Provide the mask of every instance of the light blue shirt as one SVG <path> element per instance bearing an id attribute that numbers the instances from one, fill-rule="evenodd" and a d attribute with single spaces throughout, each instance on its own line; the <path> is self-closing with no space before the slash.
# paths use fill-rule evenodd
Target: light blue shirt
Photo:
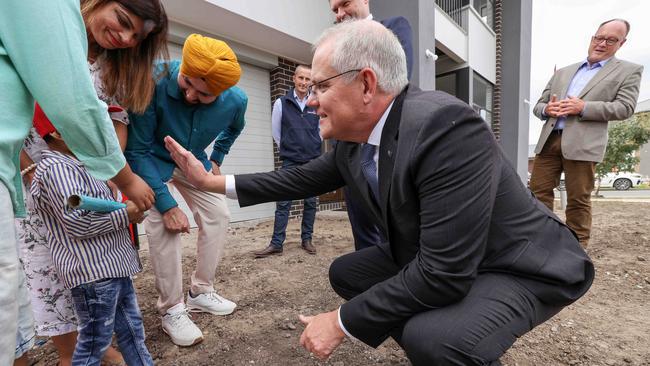
<path id="1" fill-rule="evenodd" d="M 605 65 L 609 60 L 609 59 L 590 64 L 586 59 L 578 69 L 570 83 L 566 95 L 559 99 L 564 99 L 570 96 L 577 97 L 591 80 Z M 566 117 L 559 117 L 553 130 L 560 130 L 564 129 Z"/>

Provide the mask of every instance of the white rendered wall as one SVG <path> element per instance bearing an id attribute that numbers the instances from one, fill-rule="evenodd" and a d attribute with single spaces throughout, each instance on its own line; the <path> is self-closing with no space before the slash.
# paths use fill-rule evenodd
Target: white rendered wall
<path id="1" fill-rule="evenodd" d="M 210 33 L 266 53 L 287 58 L 294 61 L 306 63 L 311 62 L 311 46 L 321 32 L 333 24 L 333 16 L 326 0 L 276 0 L 272 1 L 262 0 L 162 0 L 170 20 L 174 23 L 192 28 L 201 33 Z"/>
<path id="2" fill-rule="evenodd" d="M 481 18 L 477 12 L 471 7 L 466 7 L 468 14 L 468 61 L 471 68 L 493 84 L 496 82 L 496 38 L 495 34 Z"/>
<path id="3" fill-rule="evenodd" d="M 235 13 L 304 41 L 311 43 L 315 41 L 322 31 L 332 25 L 334 21 L 334 17 L 326 0 L 220 0 L 206 0 L 208 2 Z"/>
<path id="4" fill-rule="evenodd" d="M 468 61 L 467 37 L 467 33 L 458 25 L 443 11 L 436 5 L 435 12 L 435 18 L 434 22 L 436 45 L 440 49 L 457 63 L 462 63 Z"/>

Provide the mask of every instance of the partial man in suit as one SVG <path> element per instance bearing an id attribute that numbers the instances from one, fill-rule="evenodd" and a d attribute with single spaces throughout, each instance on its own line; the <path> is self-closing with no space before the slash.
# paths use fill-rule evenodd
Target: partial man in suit
<path id="1" fill-rule="evenodd" d="M 614 55 L 625 42 L 630 27 L 627 21 L 620 19 L 612 19 L 601 24 L 591 39 L 587 59 L 556 71 L 547 85 L 534 109 L 534 114 L 545 122 L 535 150 L 536 155 L 530 183 L 530 188 L 539 200 L 552 210 L 554 198 L 553 189 L 559 185 L 561 173 L 564 172 L 567 195 L 566 224 L 576 232 L 582 246 L 587 247 L 590 238 L 591 224 L 591 193 L 594 187 L 595 165 L 603 160 L 608 137 L 608 120 L 624 120 L 633 114 L 636 106 L 643 67 L 629 62 L 617 59 Z"/>
<path id="2" fill-rule="evenodd" d="M 298 168 L 273 172 L 223 177 L 208 174 L 193 156 L 167 136 L 166 145 L 172 156 L 191 181 L 205 189 L 237 197 L 242 206 L 280 199 L 307 197 L 348 185 L 378 222 L 387 242 L 337 257 L 328 271 L 332 288 L 347 301 L 337 309 L 314 316 L 299 316 L 305 325 L 300 344 L 320 358 L 326 359 L 348 335 L 376 348 L 390 336 L 402 346 L 413 365 L 499 365 L 498 359 L 519 337 L 581 297 L 593 283 L 594 267 L 570 229 L 524 187 L 485 123 L 465 102 L 438 91 L 423 91 L 407 84 L 405 55 L 395 36 L 378 22 L 361 20 L 343 23 L 327 30 L 317 42 L 312 67 L 312 83 L 309 104 L 318 111 L 322 136 L 341 140 L 334 150 Z"/>
<path id="3" fill-rule="evenodd" d="M 330 7 L 336 18 L 335 22 L 339 23 L 345 20 L 359 20 L 363 19 L 374 20 L 374 18 L 370 11 L 369 0 L 329 0 Z M 383 25 L 394 33 L 397 37 L 405 52 L 407 64 L 407 76 L 409 80 L 412 74 L 413 60 L 412 29 L 407 19 L 401 16 L 397 16 L 378 21 Z"/>
<path id="4" fill-rule="evenodd" d="M 285 95 L 279 98 L 274 102 L 272 114 L 272 134 L 279 151 L 280 158 L 282 162 L 282 169 L 287 169 L 304 164 L 320 156 L 322 142 L 319 133 L 319 118 L 314 109 L 306 105 L 308 97 L 308 86 L 310 82 L 310 66 L 304 65 L 297 65 L 292 78 L 294 85 Z M 275 214 L 273 235 L 269 244 L 266 248 L 253 253 L 256 258 L 262 258 L 283 253 L 283 244 L 286 238 L 286 232 L 292 200 L 277 201 Z M 303 200 L 303 212 L 301 226 L 301 246 L 308 254 L 316 254 L 316 249 L 312 242 L 312 236 L 317 206 L 317 197 L 310 197 Z"/>
<path id="5" fill-rule="evenodd" d="M 344 193 L 348 215 L 353 233 L 355 249 L 358 250 L 379 244 L 383 239 L 378 224 L 372 219 L 372 215 L 364 209 L 364 205 L 359 198 L 354 196 L 351 190 L 346 186 L 344 189 Z M 336 18 L 336 23 L 346 20 L 357 19 L 365 19 L 374 20 L 373 16 L 370 12 L 369 0 L 329 0 L 330 7 Z M 382 24 L 396 35 L 405 52 L 407 64 L 407 76 L 410 81 L 413 63 L 412 30 L 408 21 L 404 17 L 398 16 L 378 21 Z"/>

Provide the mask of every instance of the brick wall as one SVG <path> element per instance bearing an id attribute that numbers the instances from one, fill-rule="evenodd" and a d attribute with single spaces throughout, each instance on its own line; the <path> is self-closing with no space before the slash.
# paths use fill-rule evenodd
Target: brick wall
<path id="1" fill-rule="evenodd" d="M 293 85 L 292 77 L 297 64 L 287 59 L 279 58 L 278 66 L 270 71 L 270 82 L 271 98 L 270 102 L 272 106 L 276 99 L 286 94 L 286 93 Z M 276 170 L 280 168 L 281 162 L 278 149 L 273 141 L 274 157 L 274 165 Z"/>
<path id="2" fill-rule="evenodd" d="M 502 47 L 502 0 L 495 0 L 494 5 L 494 29 L 496 36 L 496 74 L 493 98 L 493 111 L 492 130 L 497 139 L 500 139 L 501 109 L 502 83 L 502 54 L 503 56 Z"/>

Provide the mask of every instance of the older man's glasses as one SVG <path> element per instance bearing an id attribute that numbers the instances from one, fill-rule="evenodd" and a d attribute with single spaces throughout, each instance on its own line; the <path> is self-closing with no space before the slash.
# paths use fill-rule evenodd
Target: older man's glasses
<path id="1" fill-rule="evenodd" d="M 592 36 L 592 43 L 596 44 L 596 45 L 600 44 L 604 41 L 605 42 L 607 46 L 611 46 L 619 42 L 619 39 L 615 38 L 609 38 L 601 36 Z"/>
<path id="2" fill-rule="evenodd" d="M 310 96 L 317 97 L 321 94 L 326 91 L 328 87 L 325 83 L 331 80 L 350 73 L 355 72 L 359 72 L 363 69 L 352 69 L 354 70 L 349 70 L 320 81 L 314 83 L 308 86 L 308 92 Z"/>

